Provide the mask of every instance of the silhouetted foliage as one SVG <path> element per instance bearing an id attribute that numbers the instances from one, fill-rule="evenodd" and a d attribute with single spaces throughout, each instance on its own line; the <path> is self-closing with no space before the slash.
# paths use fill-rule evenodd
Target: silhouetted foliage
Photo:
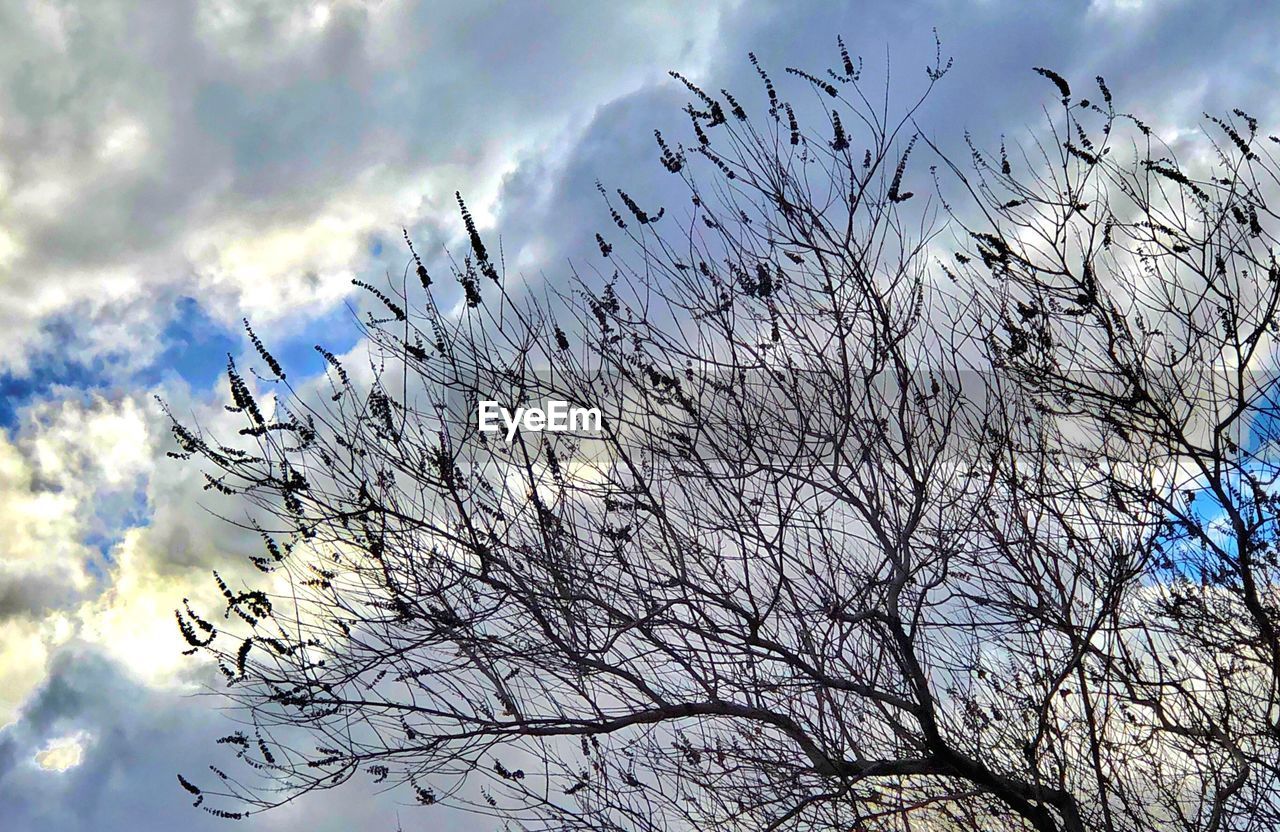
<path id="1" fill-rule="evenodd" d="M 319 346 L 330 370 L 322 387 L 295 389 L 252 331 L 253 344 L 272 372 L 272 407 L 229 365 L 233 409 L 247 419 L 239 450 L 175 420 L 178 457 L 200 459 L 214 488 L 275 519 L 254 562 L 266 589 L 221 587 L 222 618 L 184 606 L 177 621 L 191 650 L 216 659 L 248 725 L 223 743 L 260 779 L 179 777 L 194 799 L 255 812 L 356 777 L 401 786 L 421 805 L 462 804 L 525 828 L 612 830 L 734 829 L 1263 830 L 1280 825 L 1280 646 L 1273 350 L 1280 285 L 1269 199 L 1278 171 L 1248 114 L 1210 120 L 1213 159 L 1187 167 L 1097 79 L 1101 104 L 1075 99 L 1065 78 L 1039 67 L 1063 99 L 1028 144 L 972 151 L 962 166 L 915 125 L 923 95 L 892 121 L 841 41 L 838 71 L 790 70 L 797 98 L 787 101 L 754 56 L 768 110 L 756 118 L 747 96 L 712 95 L 683 77 L 694 134 L 689 148 L 656 135 L 663 167 L 688 185 L 689 207 L 652 206 L 600 185 L 614 227 L 594 239 L 608 273 L 582 273 L 548 300 L 511 287 L 459 195 L 469 251 L 454 268 L 463 303 L 444 309 L 417 253 L 411 252 L 422 291 L 367 288 L 391 317 L 369 317 L 370 362 L 358 370 Z M 477 400 L 529 403 L 550 397 L 602 409 L 601 434 L 479 434 Z M 925 77 L 925 96 L 947 72 L 940 55 Z"/>

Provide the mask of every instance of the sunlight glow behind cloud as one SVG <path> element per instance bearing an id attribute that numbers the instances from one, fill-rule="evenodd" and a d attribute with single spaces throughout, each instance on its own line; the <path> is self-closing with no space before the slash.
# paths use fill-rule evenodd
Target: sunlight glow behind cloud
<path id="1" fill-rule="evenodd" d="M 80 765 L 83 759 L 86 739 L 83 735 L 73 735 L 52 740 L 40 751 L 35 756 L 35 762 L 41 768 L 47 771 L 61 773 Z"/>

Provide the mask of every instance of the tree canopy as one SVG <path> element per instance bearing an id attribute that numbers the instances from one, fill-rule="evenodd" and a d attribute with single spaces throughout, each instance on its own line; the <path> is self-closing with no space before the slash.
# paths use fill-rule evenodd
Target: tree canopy
<path id="1" fill-rule="evenodd" d="M 643 205 L 625 190 L 600 185 L 607 216 L 590 259 L 564 284 L 538 287 L 509 274 L 458 196 L 468 248 L 442 282 L 409 243 L 405 280 L 365 288 L 381 312 L 366 319 L 368 361 L 330 354 L 323 384 L 295 384 L 251 329 L 261 375 L 228 366 L 232 406 L 245 420 L 237 438 L 173 420 L 178 449 L 262 534 L 261 585 L 219 581 L 226 608 L 177 610 L 190 649 L 218 662 L 245 726 L 223 740 L 248 771 L 184 772 L 179 781 L 202 809 L 240 817 L 358 777 L 394 785 L 421 804 L 460 804 L 519 828 L 626 830 L 738 829 L 1263 830 L 1280 825 L 1280 632 L 1273 362 L 1280 274 L 1274 255 L 1276 161 L 1251 115 L 1208 116 L 1194 160 L 1184 164 L 1146 123 L 1118 109 L 1101 77 L 1084 98 L 1057 72 L 1036 68 L 1055 89 L 1043 126 L 1021 141 L 955 155 L 917 122 L 921 104 L 948 72 L 941 55 L 896 116 L 841 41 L 836 66 L 820 74 L 793 67 L 778 85 L 753 55 L 763 92 L 712 92 L 673 73 L 690 95 L 688 143 L 655 134 L 659 163 L 684 186 L 687 204 Z M 475 412 L 483 399 L 512 406 L 554 399 L 600 408 L 600 432 L 481 434 Z"/>

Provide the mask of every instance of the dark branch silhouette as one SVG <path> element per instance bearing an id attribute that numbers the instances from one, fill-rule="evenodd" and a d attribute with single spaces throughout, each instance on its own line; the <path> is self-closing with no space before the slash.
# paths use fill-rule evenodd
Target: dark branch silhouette
<path id="1" fill-rule="evenodd" d="M 454 310 L 411 245 L 413 286 L 366 287 L 382 312 L 366 320 L 370 361 L 356 368 L 319 347 L 330 368 L 322 386 L 295 386 L 251 330 L 269 375 L 254 383 L 229 366 L 233 408 L 246 419 L 237 446 L 174 420 L 179 455 L 203 464 L 210 487 L 244 506 L 264 539 L 261 590 L 219 581 L 225 609 L 177 611 L 190 650 L 217 660 L 246 725 L 223 741 L 249 768 L 247 780 L 219 769 L 180 780 L 202 808 L 232 817 L 360 777 L 402 787 L 421 804 L 460 804 L 525 828 L 612 830 L 714 829 L 1265 830 L 1280 824 L 1280 616 L 1277 599 L 1273 352 L 1280 273 L 1273 256 L 1277 164 L 1246 113 L 1206 121 L 1206 156 L 1185 167 L 1140 119 L 1117 111 L 1101 78 L 1096 101 L 1078 100 L 1062 75 L 1037 67 L 1061 94 L 1030 141 L 958 159 L 917 126 L 917 112 L 949 68 L 940 57 L 896 118 L 841 42 L 838 71 L 793 70 L 785 92 L 754 57 L 768 109 L 674 76 L 691 93 L 689 147 L 657 134 L 659 162 L 687 187 L 688 205 L 652 205 L 601 185 L 612 225 L 595 235 L 600 265 L 540 297 L 509 279 L 459 195 L 469 251 L 452 267 L 462 298 Z M 600 409 L 601 431 L 480 433 L 475 415 L 482 399 L 513 407 L 552 399 Z"/>

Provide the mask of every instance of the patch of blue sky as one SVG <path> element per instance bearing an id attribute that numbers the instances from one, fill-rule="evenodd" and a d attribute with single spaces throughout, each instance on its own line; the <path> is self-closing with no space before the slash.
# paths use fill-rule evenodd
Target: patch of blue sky
<path id="1" fill-rule="evenodd" d="M 1182 486 L 1184 515 L 1200 529 L 1214 546 L 1227 553 L 1234 553 L 1239 547 L 1227 507 L 1201 477 Z M 1273 494 L 1280 490 L 1280 482 L 1275 481 L 1278 470 L 1276 460 L 1266 460 L 1247 451 L 1242 451 L 1241 470 L 1224 478 L 1226 485 L 1233 486 L 1236 493 L 1228 496 L 1234 508 L 1243 509 L 1246 517 L 1251 515 L 1250 505 L 1253 500 L 1252 487 L 1246 483 L 1253 477 L 1264 491 Z M 1188 547 L 1181 557 L 1176 550 L 1170 553 L 1175 563 L 1183 567 L 1198 562 L 1199 558 L 1193 552 L 1201 549 L 1201 544 L 1192 537 L 1180 545 Z M 1274 528 L 1269 526 L 1263 529 L 1263 534 L 1274 534 Z"/>
<path id="2" fill-rule="evenodd" d="M 1246 424 L 1241 434 L 1241 446 L 1237 454 L 1237 461 L 1243 468 L 1233 482 L 1242 487 L 1248 481 L 1247 476 L 1253 477 L 1265 492 L 1272 494 L 1280 492 L 1280 388 L 1272 391 L 1253 410 L 1253 416 Z M 1230 553 L 1236 547 L 1226 507 L 1207 486 L 1202 476 L 1181 485 L 1181 489 L 1191 500 L 1185 511 L 1189 518 L 1203 528 L 1214 543 Z M 1268 374 L 1267 378 L 1256 379 L 1253 383 L 1263 388 L 1273 385 L 1280 386 L 1280 368 L 1272 365 L 1257 371 Z M 1252 500 L 1251 488 L 1241 488 L 1241 497 L 1232 501 Z"/>
<path id="3" fill-rule="evenodd" d="M 81 541 L 94 552 L 99 560 L 88 563 L 90 571 L 97 573 L 96 564 L 110 565 L 114 562 L 114 550 L 129 530 L 145 526 L 150 522 L 151 512 L 144 481 L 140 479 L 125 488 L 100 495 L 96 502 L 87 532 L 81 537 Z"/>
<path id="4" fill-rule="evenodd" d="M 48 354 L 34 357 L 30 362 L 29 370 L 22 374 L 0 373 L 0 430 L 10 432 L 18 426 L 22 410 L 29 404 L 54 391 L 81 391 L 86 393 L 106 389 L 113 384 L 109 363 L 101 358 L 90 362 L 71 360 L 62 355 Z"/>
<path id="5" fill-rule="evenodd" d="M 193 299 L 185 298 L 179 303 L 179 312 L 166 330 L 167 350 L 148 372 L 157 377 L 149 381 L 159 381 L 164 374 L 175 373 L 195 389 L 206 389 L 215 384 L 226 372 L 228 355 L 240 355 L 251 349 L 247 335 L 242 327 L 229 328 L 215 321 Z M 318 344 L 339 355 L 350 349 L 360 340 L 361 334 L 353 313 L 346 305 L 339 305 L 322 314 L 308 319 L 290 321 L 283 327 L 250 323 L 271 353 L 291 376 L 304 378 L 323 372 L 324 362 L 314 348 Z"/>
<path id="6" fill-rule="evenodd" d="M 268 329 L 254 328 L 266 346 L 291 377 L 306 378 L 324 372 L 325 360 L 315 351 L 315 346 L 319 345 L 336 354 L 342 354 L 353 348 L 363 336 L 353 309 L 343 304 L 321 316 L 311 319 L 301 326 L 277 336 Z"/>
<path id="7" fill-rule="evenodd" d="M 1280 389 L 1272 389 L 1256 409 L 1256 416 L 1250 423 L 1248 433 L 1245 439 L 1245 450 L 1252 454 L 1275 455 L 1276 447 L 1264 448 L 1264 444 L 1275 446 L 1280 438 Z M 1268 371 L 1272 377 L 1261 381 L 1264 386 L 1273 384 L 1280 385 L 1280 369 Z"/>
<path id="8" fill-rule="evenodd" d="M 19 426 L 23 409 L 33 402 L 53 396 L 89 395 L 112 390 L 154 388 L 177 376 L 193 389 L 204 390 L 214 387 L 226 371 L 228 354 L 241 355 L 252 348 L 242 327 L 229 327 L 216 319 L 193 297 L 181 297 L 173 305 L 156 358 L 140 368 L 128 371 L 110 357 L 77 358 L 71 331 L 62 334 L 58 320 L 46 326 L 53 348 L 31 358 L 28 369 L 21 374 L 0 372 L 0 429 L 10 433 Z M 301 379 L 322 372 L 325 364 L 314 348 L 317 343 L 339 355 L 351 349 L 362 336 L 351 309 L 343 303 L 320 315 L 287 322 L 284 327 L 259 326 L 254 328 L 289 374 Z"/>
<path id="9" fill-rule="evenodd" d="M 165 348 L 153 365 L 143 372 L 140 382 L 150 385 L 160 382 L 165 375 L 172 373 L 178 375 L 194 388 L 201 389 L 209 387 L 226 369 L 228 353 L 239 352 L 243 347 L 241 343 L 243 333 L 231 331 L 213 319 L 199 302 L 189 297 L 182 297 L 175 304 L 173 314 L 163 333 Z"/>

